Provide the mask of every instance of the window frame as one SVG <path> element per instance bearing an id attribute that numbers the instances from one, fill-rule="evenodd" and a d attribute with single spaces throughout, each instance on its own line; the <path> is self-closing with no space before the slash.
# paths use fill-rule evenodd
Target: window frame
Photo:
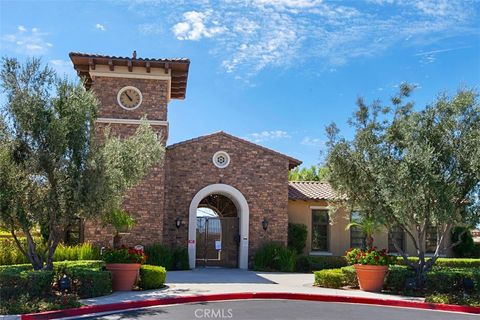
<path id="1" fill-rule="evenodd" d="M 365 249 L 366 245 L 366 237 L 365 233 L 361 231 L 355 230 L 358 227 L 351 227 L 349 231 L 350 239 L 350 243 L 349 241 L 350 248 L 356 248 Z M 360 247 L 356 246 L 353 246 L 352 241 L 353 238 L 352 235 L 353 232 L 361 232 L 363 236 L 361 240 L 362 240 L 362 244 Z M 360 222 L 352 220 L 352 217 L 354 213 L 358 214 L 359 216 L 359 220 L 361 220 L 360 213 L 359 211 L 355 211 L 355 210 L 350 212 L 350 223 L 353 222 Z M 354 238 L 358 238 L 360 237 L 356 237 Z"/>
<path id="2" fill-rule="evenodd" d="M 310 208 L 311 212 L 311 239 L 310 243 L 312 252 L 330 252 L 330 223 L 329 210 L 326 208 L 322 208 L 312 207 Z M 325 237 L 326 241 L 326 248 L 324 249 L 315 248 L 314 245 L 314 229 L 316 225 L 326 226 L 326 233 Z M 326 213 L 327 221 L 325 224 L 314 224 L 314 212 L 322 212 Z"/>

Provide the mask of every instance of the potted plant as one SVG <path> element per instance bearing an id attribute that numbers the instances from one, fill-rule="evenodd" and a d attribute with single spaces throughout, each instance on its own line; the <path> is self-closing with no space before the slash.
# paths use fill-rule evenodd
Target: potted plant
<path id="1" fill-rule="evenodd" d="M 121 248 L 104 250 L 102 254 L 103 259 L 106 263 L 106 269 L 112 272 L 112 287 L 114 291 L 131 291 L 139 274 L 140 265 L 146 261 L 147 257 L 143 250 L 123 247 Z"/>
<path id="2" fill-rule="evenodd" d="M 351 249 L 346 252 L 345 256 L 349 264 L 353 265 L 356 271 L 357 277 L 359 283 L 360 289 L 364 291 L 379 292 L 382 290 L 386 273 L 387 273 L 389 264 L 393 264 L 396 258 L 387 254 L 385 249 L 379 251 L 376 247 L 365 250 L 357 248 Z"/>
<path id="3" fill-rule="evenodd" d="M 131 229 L 135 224 L 135 218 L 131 217 L 129 213 L 123 210 L 119 209 L 114 209 L 110 214 L 106 215 L 103 219 L 104 224 L 110 225 L 114 228 L 115 232 L 113 240 L 113 248 L 121 248 L 121 239 L 122 235 L 128 234 Z"/>

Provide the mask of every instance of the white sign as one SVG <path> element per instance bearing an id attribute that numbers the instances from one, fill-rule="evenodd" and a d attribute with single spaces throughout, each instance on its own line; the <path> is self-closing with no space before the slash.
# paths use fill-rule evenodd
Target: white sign
<path id="1" fill-rule="evenodd" d="M 215 249 L 217 250 L 221 250 L 221 241 L 217 240 L 215 242 Z"/>

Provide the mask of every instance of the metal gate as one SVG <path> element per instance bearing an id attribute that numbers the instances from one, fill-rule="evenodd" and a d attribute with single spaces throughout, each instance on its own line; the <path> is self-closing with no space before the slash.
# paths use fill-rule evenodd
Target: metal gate
<path id="1" fill-rule="evenodd" d="M 213 266 L 230 267 L 234 268 L 238 267 L 238 251 L 240 239 L 239 232 L 239 221 L 238 217 L 197 217 L 196 244 L 196 266 Z"/>

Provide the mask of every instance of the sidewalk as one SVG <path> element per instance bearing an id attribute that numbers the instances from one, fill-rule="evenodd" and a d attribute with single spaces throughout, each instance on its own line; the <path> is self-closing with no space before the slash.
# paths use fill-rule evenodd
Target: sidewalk
<path id="1" fill-rule="evenodd" d="M 123 302 L 197 295 L 227 293 L 254 292 L 300 293 L 313 294 L 323 294 L 327 295 L 383 299 L 405 301 L 417 301 L 422 302 L 423 298 L 392 295 L 366 292 L 358 290 L 344 290 L 313 287 L 314 275 L 301 273 L 277 273 L 259 272 L 236 269 L 206 268 L 200 268 L 195 270 L 183 271 L 171 271 L 167 273 L 166 287 L 162 289 L 145 291 L 116 292 L 110 295 L 80 301 L 87 305 L 100 305 Z"/>

